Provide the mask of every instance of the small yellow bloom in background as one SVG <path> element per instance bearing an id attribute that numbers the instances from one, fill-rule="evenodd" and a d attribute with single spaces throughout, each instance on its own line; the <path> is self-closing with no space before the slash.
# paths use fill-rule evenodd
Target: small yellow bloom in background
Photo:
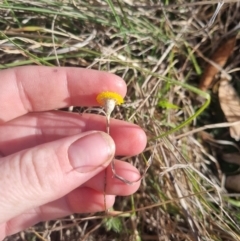
<path id="1" fill-rule="evenodd" d="M 120 104 L 124 103 L 123 97 L 117 93 L 108 91 L 104 91 L 106 92 L 102 92 L 99 94 L 98 95 L 96 99 L 99 104 L 104 107 L 106 114 L 107 118 L 109 119 L 111 114 L 115 107 L 115 105 L 122 105 Z"/>

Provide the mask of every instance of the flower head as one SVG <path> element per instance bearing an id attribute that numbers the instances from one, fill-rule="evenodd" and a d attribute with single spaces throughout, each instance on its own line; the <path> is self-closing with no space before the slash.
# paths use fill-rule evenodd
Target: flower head
<path id="1" fill-rule="evenodd" d="M 125 102 L 124 101 L 122 97 L 122 96 L 117 93 L 108 91 L 104 91 L 106 92 L 102 92 L 99 94 L 98 95 L 96 99 L 98 103 L 102 106 L 104 106 L 104 110 L 105 108 L 107 118 L 110 118 L 111 113 L 116 105 L 120 105 Z"/>
<path id="2" fill-rule="evenodd" d="M 114 100 L 116 105 L 120 105 L 125 102 L 124 101 L 122 97 L 122 96 L 117 93 L 108 91 L 104 91 L 106 92 L 102 92 L 99 94 L 98 95 L 96 99 L 99 104 L 103 106 L 105 105 L 106 101 L 107 100 L 111 99 Z"/>

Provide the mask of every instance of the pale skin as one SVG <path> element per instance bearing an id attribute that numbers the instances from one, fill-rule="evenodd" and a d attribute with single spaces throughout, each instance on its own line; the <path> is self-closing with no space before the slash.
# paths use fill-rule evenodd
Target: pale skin
<path id="1" fill-rule="evenodd" d="M 69 215 L 73 213 L 94 212 L 104 211 L 104 182 L 105 168 L 107 168 L 106 204 L 107 208 L 113 207 L 116 195 L 126 196 L 136 192 L 141 182 L 128 185 L 114 178 L 109 164 L 114 156 L 130 156 L 139 154 L 144 150 L 146 143 L 146 136 L 144 132 L 139 126 L 119 120 L 111 119 L 111 137 L 104 133 L 106 126 L 106 120 L 104 116 L 88 114 L 80 114 L 56 111 L 56 109 L 72 106 L 97 106 L 96 98 L 97 94 L 103 91 L 111 91 L 119 93 L 124 97 L 126 93 L 126 84 L 120 77 L 104 72 L 86 69 L 76 68 L 27 66 L 0 71 L 0 206 L 0 241 L 4 238 L 27 228 L 41 221 L 51 220 Z M 130 181 L 138 179 L 140 174 L 136 168 L 126 162 L 116 161 L 116 170 L 118 174 Z"/>

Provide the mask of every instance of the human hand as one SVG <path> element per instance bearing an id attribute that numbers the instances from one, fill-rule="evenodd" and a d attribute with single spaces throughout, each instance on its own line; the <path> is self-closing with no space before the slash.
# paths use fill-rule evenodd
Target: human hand
<path id="1" fill-rule="evenodd" d="M 104 210 L 104 169 L 107 168 L 106 207 L 112 207 L 116 195 L 129 195 L 133 193 L 139 188 L 140 182 L 129 186 L 113 177 L 110 165 L 113 155 L 135 155 L 143 151 L 146 144 L 146 135 L 140 127 L 120 120 L 111 120 L 111 137 L 104 133 L 106 126 L 106 117 L 92 114 L 77 114 L 53 110 L 70 106 L 97 106 L 96 95 L 105 90 L 116 92 L 124 96 L 126 92 L 126 84 L 120 77 L 107 73 L 93 70 L 77 68 L 27 66 L 0 71 L 0 211 L 0 240 L 7 236 L 20 231 L 39 222 L 58 218 L 78 212 L 95 212 Z M 115 167 L 118 174 L 131 181 L 135 180 L 140 177 L 138 170 L 126 162 L 116 161 Z"/>

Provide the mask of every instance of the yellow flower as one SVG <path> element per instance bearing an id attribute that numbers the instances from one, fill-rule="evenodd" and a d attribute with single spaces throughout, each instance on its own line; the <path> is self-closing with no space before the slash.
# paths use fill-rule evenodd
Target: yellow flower
<path id="1" fill-rule="evenodd" d="M 107 100 L 111 100 L 115 101 L 116 106 L 117 105 L 120 105 L 124 103 L 124 101 L 122 97 L 122 96 L 117 93 L 108 91 L 104 91 L 106 92 L 102 92 L 99 94 L 98 95 L 96 99 L 99 104 L 103 106 L 105 105 Z"/>
<path id="2" fill-rule="evenodd" d="M 118 93 L 107 91 L 99 93 L 96 99 L 99 104 L 104 107 L 107 119 L 110 120 L 110 116 L 115 107 L 115 105 L 121 105 L 124 101 L 121 95 L 117 94 Z"/>

